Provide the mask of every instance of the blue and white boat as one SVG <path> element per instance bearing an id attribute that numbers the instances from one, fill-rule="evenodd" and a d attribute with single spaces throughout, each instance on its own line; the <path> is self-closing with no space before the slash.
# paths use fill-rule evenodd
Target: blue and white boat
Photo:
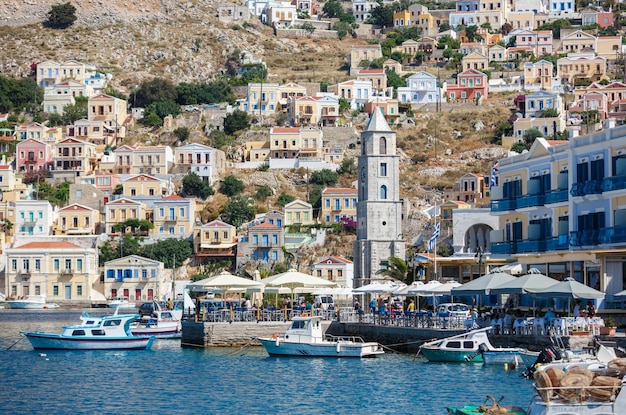
<path id="1" fill-rule="evenodd" d="M 509 363 L 515 361 L 521 361 L 520 354 L 526 351 L 526 349 L 520 348 L 501 348 L 493 346 L 490 342 L 487 333 L 492 327 L 485 327 L 457 335 L 424 343 L 420 348 L 420 351 L 427 360 L 435 362 L 483 362 L 488 364 L 495 363 Z"/>
<path id="2" fill-rule="evenodd" d="M 149 349 L 154 341 L 154 337 L 137 336 L 132 334 L 130 330 L 131 323 L 138 318 L 139 314 L 115 315 L 98 317 L 85 324 L 85 318 L 82 325 L 64 326 L 61 334 L 42 332 L 27 332 L 23 333 L 28 339 L 34 349 L 86 350 L 111 350 L 134 349 Z"/>
<path id="3" fill-rule="evenodd" d="M 364 342 L 360 337 L 346 337 L 324 336 L 320 316 L 299 316 L 293 318 L 290 327 L 283 336 L 275 334 L 270 338 L 257 338 L 271 356 L 295 356 L 318 357 L 374 357 L 385 352 L 378 342 Z"/>

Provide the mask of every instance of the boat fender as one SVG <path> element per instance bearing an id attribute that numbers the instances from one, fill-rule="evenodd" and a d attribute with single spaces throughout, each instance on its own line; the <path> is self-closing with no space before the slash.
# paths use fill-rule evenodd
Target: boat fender
<path id="1" fill-rule="evenodd" d="M 273 333 L 272 339 L 277 339 L 279 336 L 278 332 L 277 334 L 276 332 L 274 335 Z"/>
<path id="2" fill-rule="evenodd" d="M 336 346 L 336 352 L 339 353 L 341 352 L 341 346 L 339 342 L 338 342 Z"/>
<path id="3" fill-rule="evenodd" d="M 275 346 L 278 347 L 280 346 L 280 339 L 281 338 L 277 337 L 275 339 Z"/>
<path id="4" fill-rule="evenodd" d="M 308 317 L 308 314 L 306 313 L 302 313 L 301 315 L 300 313 L 300 317 Z"/>

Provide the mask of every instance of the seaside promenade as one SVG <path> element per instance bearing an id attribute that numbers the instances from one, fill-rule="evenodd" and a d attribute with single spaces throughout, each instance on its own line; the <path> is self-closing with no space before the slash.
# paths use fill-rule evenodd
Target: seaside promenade
<path id="1" fill-rule="evenodd" d="M 495 346 L 508 347 L 523 347 L 538 351 L 552 343 L 556 334 L 566 347 L 576 350 L 581 350 L 589 347 L 595 337 L 604 342 L 614 342 L 616 346 L 626 348 L 626 339 L 623 331 L 613 336 L 599 335 L 599 322 L 558 319 L 556 323 L 558 327 L 535 324 L 535 318 L 517 319 L 510 327 L 493 325 L 491 320 L 456 318 L 448 316 L 434 316 L 428 313 L 418 313 L 391 315 L 380 315 L 372 313 L 359 313 L 347 307 L 337 313 L 333 311 L 322 312 L 328 317 L 323 323 L 326 333 L 338 336 L 358 336 L 367 341 L 376 341 L 384 345 L 389 349 L 400 352 L 415 353 L 424 341 L 456 335 L 473 328 L 491 326 L 490 339 Z M 275 333 L 283 334 L 290 325 L 290 318 L 303 312 L 303 310 L 266 310 L 265 314 L 256 310 L 228 310 L 224 312 L 207 313 L 183 322 L 182 346 L 195 347 L 243 346 L 260 345 L 256 337 L 270 337 Z"/>

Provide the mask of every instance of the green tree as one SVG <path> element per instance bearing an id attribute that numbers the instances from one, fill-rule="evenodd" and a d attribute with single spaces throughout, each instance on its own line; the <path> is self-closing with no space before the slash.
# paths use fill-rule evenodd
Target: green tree
<path id="1" fill-rule="evenodd" d="M 324 5 L 322 11 L 327 17 L 332 18 L 338 18 L 344 13 L 340 0 L 328 0 Z"/>
<path id="2" fill-rule="evenodd" d="M 261 185 L 263 186 L 258 186 L 255 195 L 255 199 L 258 200 L 264 201 L 265 200 L 269 197 L 273 196 L 274 192 L 273 192 L 272 188 L 266 185 Z"/>
<path id="3" fill-rule="evenodd" d="M 177 268 L 183 265 L 183 263 L 193 255 L 193 249 L 191 244 L 188 240 L 182 239 L 169 238 L 167 239 L 161 240 L 153 244 L 144 246 L 143 251 L 143 256 L 163 262 L 166 268 Z"/>
<path id="4" fill-rule="evenodd" d="M 245 222 L 254 218 L 254 208 L 246 197 L 238 196 L 234 196 L 227 201 L 221 216 L 224 221 L 238 228 Z"/>
<path id="5" fill-rule="evenodd" d="M 482 36 L 481 36 L 477 33 L 478 29 L 478 26 L 472 25 L 474 26 L 467 26 L 465 29 L 465 34 L 469 42 L 472 42 L 482 40 Z"/>
<path id="6" fill-rule="evenodd" d="M 210 196 L 214 194 L 215 192 L 210 183 L 203 181 L 202 178 L 195 173 L 190 171 L 182 180 L 182 196 L 186 197 L 191 196 L 197 197 L 203 200 Z"/>
<path id="7" fill-rule="evenodd" d="M 347 22 L 339 21 L 333 25 L 333 29 L 337 32 L 339 39 L 344 39 L 348 34 L 352 34 L 352 26 L 351 24 Z"/>
<path id="8" fill-rule="evenodd" d="M 189 128 L 185 127 L 177 127 L 173 132 L 177 139 L 181 141 L 182 142 L 186 141 L 189 137 L 190 136 L 190 132 Z"/>
<path id="9" fill-rule="evenodd" d="M 389 68 L 386 68 L 385 72 L 387 76 L 387 81 L 388 85 L 394 87 L 396 90 L 398 87 L 402 87 L 406 86 L 406 80 L 399 75 L 393 70 Z M 423 54 L 425 55 L 424 52 L 420 52 Z"/>
<path id="10" fill-rule="evenodd" d="M 62 4 L 53 5 L 49 11 L 46 15 L 47 19 L 44 23 L 45 26 L 55 29 L 65 29 L 71 26 L 77 20 L 76 13 L 76 8 L 69 2 Z"/>
<path id="11" fill-rule="evenodd" d="M 375 25 L 389 27 L 393 27 L 393 16 L 394 10 L 392 6 L 386 5 L 379 5 L 379 6 L 371 10 L 371 16 L 366 23 L 370 23 Z"/>
<path id="12" fill-rule="evenodd" d="M 528 149 L 530 149 L 536 138 L 541 137 L 544 135 L 536 128 L 529 128 L 525 133 L 523 137 L 524 137 L 524 141 Z"/>
<path id="13" fill-rule="evenodd" d="M 334 186 L 338 181 L 338 173 L 329 169 L 322 169 L 324 170 L 314 171 L 311 175 L 310 183 L 315 184 L 321 185 Z"/>
<path id="14" fill-rule="evenodd" d="M 392 256 L 387 259 L 387 268 L 378 270 L 375 274 L 381 274 L 385 276 L 390 277 L 396 280 L 404 282 L 406 280 L 408 267 L 405 260 L 401 258 Z"/>
<path id="15" fill-rule="evenodd" d="M 134 105 L 138 107 L 147 107 L 154 102 L 163 101 L 168 101 L 175 102 L 178 97 L 176 87 L 170 80 L 160 78 L 145 79 L 133 92 Z"/>
<path id="16" fill-rule="evenodd" d="M 439 31 L 440 33 L 448 30 L 451 28 L 449 23 L 447 22 L 442 22 L 440 26 L 439 27 Z"/>
<path id="17" fill-rule="evenodd" d="M 230 175 L 223 179 L 220 183 L 220 190 L 219 188 L 220 193 L 224 194 L 228 196 L 234 196 L 241 193 L 245 189 L 245 185 L 243 181 L 232 175 Z"/>
<path id="18" fill-rule="evenodd" d="M 163 120 L 166 116 L 171 115 L 174 117 L 178 116 L 181 112 L 181 108 L 176 102 L 172 100 L 167 99 L 165 100 L 155 101 L 148 105 L 145 109 L 145 113 L 153 113 L 157 115 Z"/>
<path id="19" fill-rule="evenodd" d="M 124 191 L 123 184 L 117 184 L 113 191 L 114 196 L 115 195 L 119 195 L 123 194 L 123 189 Z"/>
<path id="20" fill-rule="evenodd" d="M 344 157 L 340 166 L 337 170 L 338 173 L 342 175 L 347 174 L 355 174 L 356 172 L 356 166 L 355 159 L 350 157 Z"/>
<path id="21" fill-rule="evenodd" d="M 236 110 L 226 116 L 224 120 L 224 133 L 231 135 L 238 131 L 244 130 L 250 127 L 249 115 L 245 112 L 240 110 Z"/>
<path id="22" fill-rule="evenodd" d="M 65 125 L 69 125 L 73 124 L 78 120 L 82 119 L 86 119 L 88 115 L 88 107 L 87 109 L 88 97 L 75 97 L 75 103 L 66 105 L 63 109 L 62 121 Z"/>
<path id="23" fill-rule="evenodd" d="M 560 114 L 559 113 L 557 109 L 553 108 L 549 108 L 544 110 L 541 112 L 541 118 L 550 118 L 559 117 Z"/>
<path id="24" fill-rule="evenodd" d="M 142 123 L 143 124 L 150 127 L 158 127 L 163 125 L 163 120 L 155 113 L 146 113 L 141 121 Z"/>
<path id="25" fill-rule="evenodd" d="M 279 195 L 276 204 L 284 208 L 286 204 L 290 203 L 295 200 L 295 197 L 291 195 L 287 194 L 283 192 Z"/>
<path id="26" fill-rule="evenodd" d="M 520 142 L 515 142 L 511 147 L 511 151 L 521 154 L 523 151 L 528 149 L 527 144 L 522 141 L 518 141 Z"/>
<path id="27" fill-rule="evenodd" d="M 343 114 L 351 109 L 351 105 L 349 101 L 346 99 L 342 97 L 340 97 L 339 100 L 339 110 L 340 114 Z"/>

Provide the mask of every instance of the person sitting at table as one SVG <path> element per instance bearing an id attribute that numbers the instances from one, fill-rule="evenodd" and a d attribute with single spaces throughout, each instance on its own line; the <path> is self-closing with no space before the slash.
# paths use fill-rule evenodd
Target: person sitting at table
<path id="1" fill-rule="evenodd" d="M 503 311 L 504 315 L 502 319 L 503 325 L 502 327 L 504 332 L 511 334 L 512 333 L 513 323 L 513 317 L 510 313 L 506 312 L 503 308 Z"/>
<path id="2" fill-rule="evenodd" d="M 573 315 L 575 318 L 580 317 L 582 317 L 581 312 L 582 306 L 582 302 L 579 298 L 576 302 L 575 307 L 574 305 Z"/>
<path id="3" fill-rule="evenodd" d="M 592 318 L 595 316 L 596 312 L 595 307 L 592 301 L 590 300 L 589 300 L 586 307 L 586 311 L 587 317 Z"/>
<path id="4" fill-rule="evenodd" d="M 552 308 L 548 308 L 546 312 L 543 317 L 545 320 L 547 326 L 550 326 L 552 322 L 556 317 L 556 316 Z"/>

